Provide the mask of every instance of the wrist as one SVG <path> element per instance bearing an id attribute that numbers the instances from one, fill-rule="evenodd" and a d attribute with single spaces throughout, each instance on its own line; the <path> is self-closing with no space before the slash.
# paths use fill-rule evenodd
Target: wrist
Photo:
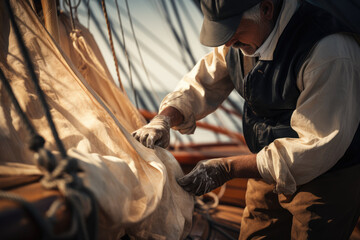
<path id="1" fill-rule="evenodd" d="M 248 155 L 242 155 L 225 158 L 224 159 L 224 164 L 231 178 L 261 178 L 261 176 L 257 168 L 256 159 L 256 154 L 250 154 Z"/>
<path id="2" fill-rule="evenodd" d="M 167 125 L 167 128 L 171 128 L 171 118 L 168 116 L 159 114 L 155 116 L 152 120 L 153 121 L 159 121 L 163 122 L 166 127 Z"/>
<path id="3" fill-rule="evenodd" d="M 168 121 L 170 127 L 172 127 L 180 125 L 184 121 L 184 117 L 180 111 L 173 107 L 167 107 L 159 113 L 159 116 L 164 116 L 169 118 Z"/>

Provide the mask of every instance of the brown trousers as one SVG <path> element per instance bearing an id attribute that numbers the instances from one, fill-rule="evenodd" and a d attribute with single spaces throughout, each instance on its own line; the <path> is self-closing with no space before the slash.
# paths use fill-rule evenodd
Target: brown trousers
<path id="1" fill-rule="evenodd" d="M 331 172 L 322 175 L 310 182 L 306 184 L 299 186 L 297 192 L 290 196 L 279 195 L 273 192 L 274 186 L 268 184 L 261 180 L 250 179 L 248 182 L 246 197 L 246 206 L 242 220 L 239 239 L 270 239 L 279 240 L 283 239 L 310 240 L 342 240 L 348 239 L 352 232 L 358 220 L 360 213 L 360 165 Z"/>

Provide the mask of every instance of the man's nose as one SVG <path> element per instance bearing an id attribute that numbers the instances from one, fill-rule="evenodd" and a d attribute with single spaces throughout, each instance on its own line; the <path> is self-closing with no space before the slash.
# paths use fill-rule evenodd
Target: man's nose
<path id="1" fill-rule="evenodd" d="M 236 41 L 236 40 L 234 37 L 232 38 L 227 42 L 225 44 L 226 47 L 229 47 L 233 45 Z"/>

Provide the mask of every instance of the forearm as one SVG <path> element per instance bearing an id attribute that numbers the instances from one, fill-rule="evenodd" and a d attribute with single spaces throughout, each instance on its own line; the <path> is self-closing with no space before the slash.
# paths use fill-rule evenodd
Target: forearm
<path id="1" fill-rule="evenodd" d="M 168 106 L 170 107 L 167 107 L 160 112 L 159 115 L 161 115 L 165 116 L 169 118 L 170 127 L 172 127 L 180 125 L 184 121 L 184 117 L 176 108 L 172 107 Z"/>
<path id="2" fill-rule="evenodd" d="M 256 154 L 249 154 L 247 155 L 241 155 L 224 158 L 224 162 L 228 169 L 231 178 L 261 178 L 261 176 L 258 170 L 256 160 Z"/>

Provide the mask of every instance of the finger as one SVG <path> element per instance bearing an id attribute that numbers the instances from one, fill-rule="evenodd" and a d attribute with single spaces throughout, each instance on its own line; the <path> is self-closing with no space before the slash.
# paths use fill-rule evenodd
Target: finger
<path id="1" fill-rule="evenodd" d="M 182 187 L 184 190 L 190 193 L 195 194 L 196 192 L 197 187 L 198 189 L 198 185 L 196 184 L 190 183 L 192 184 L 189 184 L 185 186 Z"/>
<path id="2" fill-rule="evenodd" d="M 196 190 L 194 190 L 194 194 L 197 196 L 201 196 L 201 195 L 205 194 L 205 192 L 206 182 L 204 185 L 203 181 L 200 181 L 198 185 L 197 186 Z"/>
<path id="3" fill-rule="evenodd" d="M 146 140 L 148 136 L 148 133 L 145 133 L 140 135 L 140 140 L 139 140 L 145 147 L 146 145 Z"/>
<path id="4" fill-rule="evenodd" d="M 136 132 L 133 132 L 133 136 L 136 140 L 140 142 L 140 135 L 138 131 L 134 131 Z"/>
<path id="5" fill-rule="evenodd" d="M 183 177 L 177 179 L 178 184 L 183 187 L 184 187 L 192 183 L 193 178 L 188 174 L 188 175 L 186 175 Z"/>
<path id="6" fill-rule="evenodd" d="M 190 177 L 183 178 L 179 179 L 178 180 L 179 185 L 186 191 L 190 193 L 191 193 L 195 194 L 198 187 L 200 183 L 201 183 L 199 178 L 190 176 Z"/>
<path id="7" fill-rule="evenodd" d="M 163 136 L 155 142 L 155 145 L 159 146 L 163 148 L 167 148 L 169 144 L 169 139 L 165 136 Z"/>
<path id="8" fill-rule="evenodd" d="M 146 140 L 146 144 L 145 146 L 149 148 L 154 149 L 154 138 L 155 136 L 149 134 L 149 135 Z"/>
<path id="9" fill-rule="evenodd" d="M 134 137 L 137 135 L 137 131 L 135 131 L 130 134 Z"/>

